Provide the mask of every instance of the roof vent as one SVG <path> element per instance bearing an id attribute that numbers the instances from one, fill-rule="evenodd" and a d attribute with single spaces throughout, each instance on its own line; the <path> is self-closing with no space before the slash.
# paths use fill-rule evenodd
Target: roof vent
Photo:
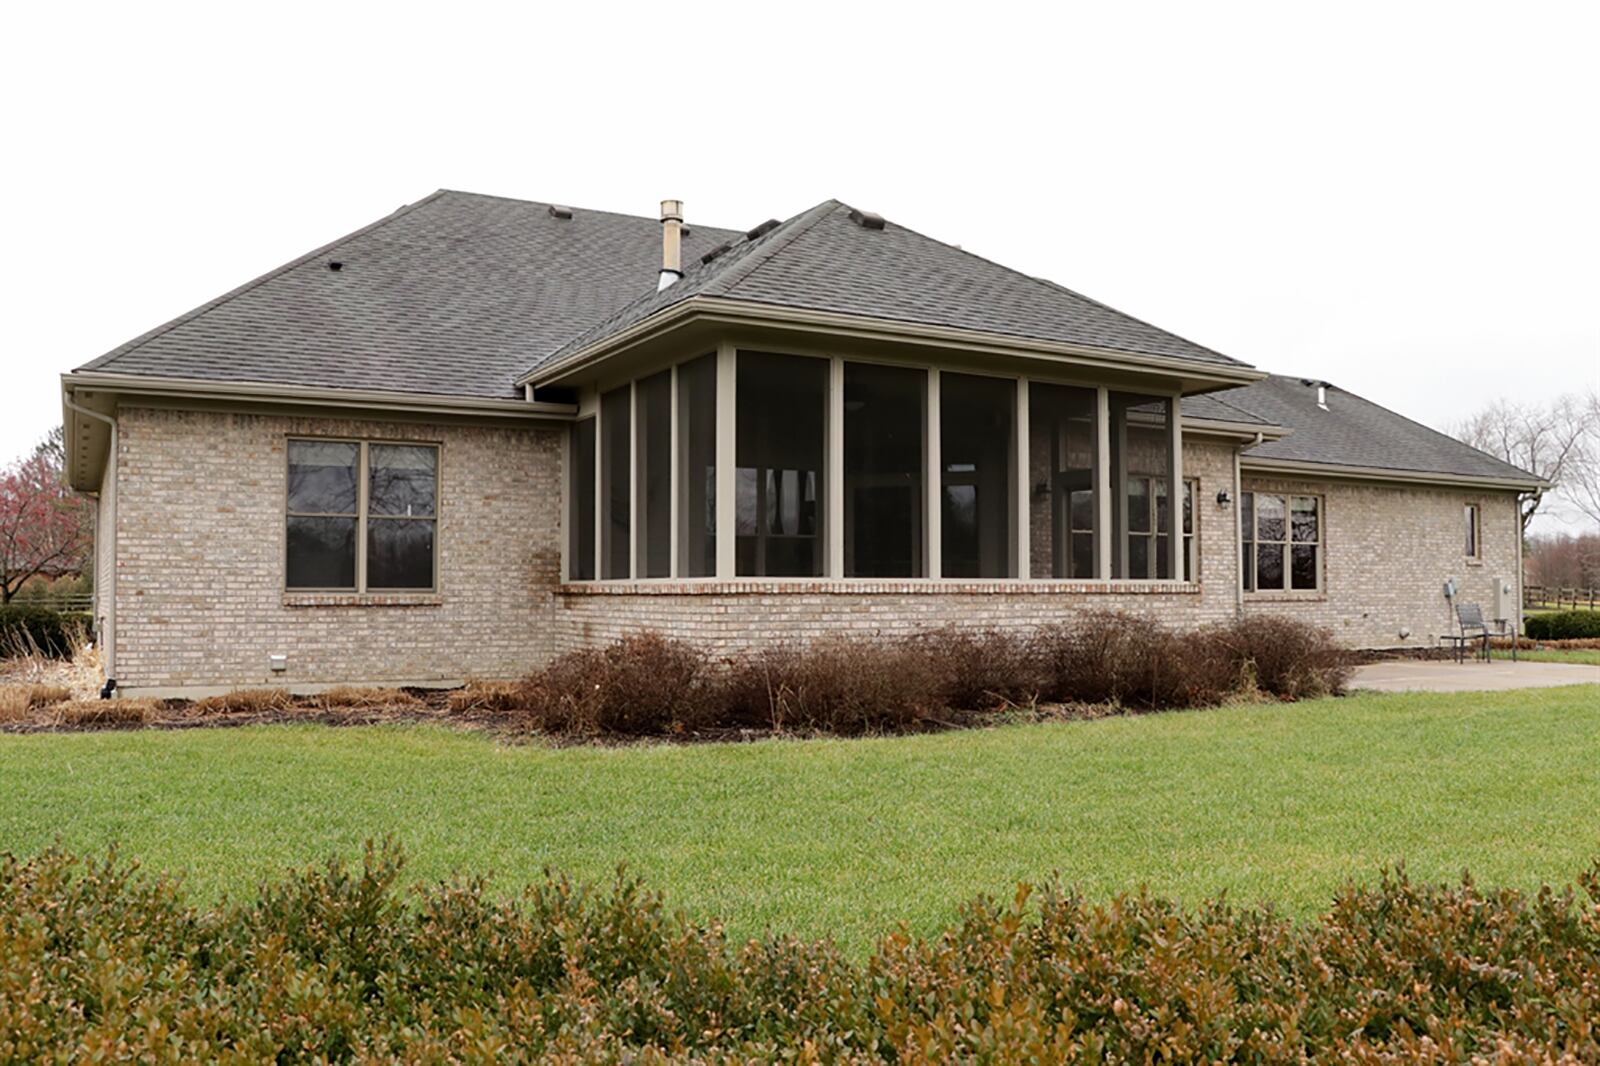
<path id="1" fill-rule="evenodd" d="M 769 233 L 780 225 L 779 219 L 769 219 L 746 232 L 746 238 L 750 240 L 755 240 Z"/>
<path id="2" fill-rule="evenodd" d="M 871 212 L 856 210 L 852 209 L 849 216 L 851 220 L 867 230 L 884 230 L 886 223 L 885 219 L 881 215 Z"/>
<path id="3" fill-rule="evenodd" d="M 328 262 L 327 266 L 330 271 L 337 272 L 341 271 L 343 267 L 342 261 L 334 260 Z"/>
<path id="4" fill-rule="evenodd" d="M 573 209 L 567 206 L 551 204 L 548 208 L 548 212 L 551 217 L 561 220 L 570 220 L 573 216 Z"/>
<path id="5" fill-rule="evenodd" d="M 732 245 L 728 242 L 724 242 L 711 249 L 701 257 L 700 262 L 706 264 L 711 262 L 731 249 Z"/>
<path id="6" fill-rule="evenodd" d="M 1303 386 L 1316 388 L 1316 401 L 1318 408 L 1325 411 L 1329 409 L 1327 402 L 1327 390 L 1330 386 L 1329 382 L 1310 379 L 1301 379 Z"/>

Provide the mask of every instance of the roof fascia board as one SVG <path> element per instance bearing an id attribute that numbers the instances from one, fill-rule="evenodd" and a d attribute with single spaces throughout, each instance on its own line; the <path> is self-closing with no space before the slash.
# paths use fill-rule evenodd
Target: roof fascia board
<path id="1" fill-rule="evenodd" d="M 1269 373 L 1241 365 L 1237 367 L 1006 336 L 948 327 L 937 327 L 821 311 L 787 308 L 696 294 L 604 340 L 551 364 L 535 369 L 517 380 L 517 385 L 542 385 L 608 358 L 695 316 L 730 326 L 780 326 L 800 330 L 861 339 L 905 341 L 922 345 L 1041 359 L 1064 360 L 1087 366 L 1126 370 L 1131 368 L 1176 375 L 1218 387 L 1251 383 L 1268 378 Z"/>
<path id="2" fill-rule="evenodd" d="M 1441 472 L 1402 470 L 1255 457 L 1245 454 L 1240 459 L 1241 470 L 1254 473 L 1287 475 L 1437 485 L 1453 487 L 1471 487 L 1528 492 L 1547 490 L 1552 483 L 1534 478 L 1523 479 L 1453 474 Z"/>
<path id="3" fill-rule="evenodd" d="M 210 399 L 222 401 L 281 403 L 307 406 L 369 409 L 410 413 L 467 415 L 481 417 L 567 420 L 576 414 L 576 405 L 524 400 L 460 397 L 380 391 L 335 389 L 236 381 L 223 382 L 77 371 L 63 376 L 64 387 L 73 392 L 83 389 L 111 391 L 120 395 Z"/>

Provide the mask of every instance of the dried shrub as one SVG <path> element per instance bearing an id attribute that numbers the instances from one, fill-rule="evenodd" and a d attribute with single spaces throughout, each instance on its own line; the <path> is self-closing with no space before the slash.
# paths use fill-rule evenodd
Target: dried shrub
<path id="1" fill-rule="evenodd" d="M 706 705 L 712 689 L 707 683 L 705 655 L 692 646 L 651 632 L 628 637 L 605 648 L 579 650 L 560 657 L 525 682 L 525 712 L 532 727 L 546 731 L 593 735 L 602 733 L 635 736 L 675 733 L 713 716 L 716 708 Z"/>
<path id="2" fill-rule="evenodd" d="M 48 684 L 13 684 L 0 686 L 0 722 L 14 721 L 26 718 L 31 711 L 70 699 L 70 690 L 64 686 Z"/>
<path id="3" fill-rule="evenodd" d="M 149 723 L 157 716 L 158 704 L 154 699 L 119 698 L 106 700 L 95 699 L 70 701 L 58 704 L 52 710 L 53 719 L 57 725 L 72 727 L 141 725 Z"/>
<path id="4" fill-rule="evenodd" d="M 451 713 L 462 714 L 514 715 L 526 712 L 529 704 L 529 685 L 523 681 L 495 681 L 469 680 L 464 687 L 451 692 L 446 700 Z"/>
<path id="5" fill-rule="evenodd" d="M 815 730 L 847 735 L 905 731 L 946 709 L 940 693 L 945 676 L 914 643 L 868 639 L 828 638 L 803 646 L 782 646 L 743 657 L 730 666 L 723 691 L 722 707 L 733 720 L 761 721 L 774 730 Z"/>
<path id="6" fill-rule="evenodd" d="M 915 637 L 910 641 L 912 650 L 927 660 L 922 669 L 932 671 L 939 679 L 939 699 L 945 706 L 979 712 L 1009 705 L 1032 704 L 1049 684 L 1035 639 L 999 630 L 975 631 L 946 628 Z"/>
<path id="7" fill-rule="evenodd" d="M 1344 693 L 1353 672 L 1356 656 L 1336 643 L 1330 631 L 1284 616 L 1263 615 L 1247 617 L 1201 635 L 1220 644 L 1231 660 L 1235 670 L 1252 679 L 1258 690 L 1289 701 Z"/>
<path id="8" fill-rule="evenodd" d="M 176 880 L 146 875 L 116 856 L 86 862 L 56 848 L 26 860 L 0 854 L 0 1043 L 15 1061 L 166 1061 L 957 1062 L 1600 1062 L 1593 990 L 1600 986 L 1600 863 L 1579 875 L 1579 889 L 1524 891 L 1416 883 L 1399 873 L 1342 889 L 1319 920 L 1302 921 L 1268 909 L 1205 901 L 1191 908 L 1141 892 L 1095 903 L 1055 883 L 965 905 L 952 925 L 927 937 L 888 930 L 869 959 L 854 961 L 829 942 L 776 936 L 737 941 L 716 921 L 692 921 L 628 876 L 593 885 L 549 873 L 510 900 L 478 878 L 433 885 L 406 896 L 399 849 L 371 844 L 359 865 L 336 861 L 287 875 L 248 897 L 201 909 Z"/>
<path id="9" fill-rule="evenodd" d="M 316 695 L 312 701 L 321 708 L 345 708 L 366 709 L 389 708 L 415 708 L 423 705 L 423 701 L 401 689 L 347 686 L 336 686 Z"/>
<path id="10" fill-rule="evenodd" d="M 239 689 L 225 694 L 203 698 L 192 703 L 189 709 L 191 714 L 202 715 L 258 714 L 285 710 L 292 705 L 293 699 L 287 689 L 280 688 Z"/>
<path id="11" fill-rule="evenodd" d="M 1199 634 L 1177 633 L 1147 616 L 1118 612 L 1093 612 L 1072 623 L 1049 627 L 1038 638 L 1047 676 L 1046 696 L 1064 703 L 1112 704 L 1142 710 L 1204 706 L 1218 703 L 1237 687 L 1237 676 L 1227 658 L 1213 641 Z"/>

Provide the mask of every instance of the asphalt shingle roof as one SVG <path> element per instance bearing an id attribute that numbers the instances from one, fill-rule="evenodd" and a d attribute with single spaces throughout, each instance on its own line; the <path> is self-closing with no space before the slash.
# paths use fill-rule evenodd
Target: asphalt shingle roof
<path id="1" fill-rule="evenodd" d="M 569 220 L 552 217 L 547 204 L 442 190 L 332 244 L 324 246 L 79 368 L 142 375 L 477 397 L 519 397 L 514 382 L 528 366 L 656 284 L 662 252 L 658 219 L 577 209 Z M 737 231 L 691 225 L 684 256 L 697 257 L 713 246 L 743 236 Z"/>
<path id="2" fill-rule="evenodd" d="M 1246 456 L 1408 472 L 1437 473 L 1460 476 L 1537 481 L 1536 476 L 1356 395 L 1331 385 L 1327 386 L 1327 411 L 1318 408 L 1315 380 L 1293 376 L 1274 375 L 1262 381 L 1200 397 L 1185 397 L 1184 412 L 1194 414 L 1190 402 L 1201 399 L 1241 408 L 1293 432 L 1280 440 L 1266 441 L 1246 452 Z"/>
<path id="3" fill-rule="evenodd" d="M 879 229 L 867 229 L 852 218 L 853 208 L 829 199 L 756 238 L 744 241 L 706 265 L 686 258 L 686 277 L 662 292 L 647 294 L 571 342 L 553 360 L 595 344 L 692 296 L 705 295 L 793 308 L 841 313 L 897 322 L 946 327 L 1235 367 L 1246 365 L 1113 309 L 1056 284 L 1026 275 L 890 222 Z"/>

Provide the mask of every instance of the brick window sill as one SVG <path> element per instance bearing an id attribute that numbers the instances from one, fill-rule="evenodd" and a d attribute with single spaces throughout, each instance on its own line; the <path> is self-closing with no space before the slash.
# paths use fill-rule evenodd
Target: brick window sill
<path id="1" fill-rule="evenodd" d="M 286 607 L 398 607 L 439 606 L 444 602 L 439 593 L 413 592 L 379 593 L 326 593 L 295 592 L 283 594 L 282 605 Z"/>
<path id="2" fill-rule="evenodd" d="M 1246 592 L 1244 596 L 1246 603 L 1303 603 L 1326 602 L 1329 598 L 1326 591 L 1303 591 L 1299 592 L 1272 592 L 1268 593 Z"/>
<path id="3" fill-rule="evenodd" d="M 731 580 L 715 579 L 692 579 L 622 580 L 564 583 L 558 591 L 564 596 L 644 595 L 933 595 L 1198 595 L 1202 588 L 1198 582 L 1142 581 L 978 580 L 950 579 L 770 579 L 748 578 Z"/>

